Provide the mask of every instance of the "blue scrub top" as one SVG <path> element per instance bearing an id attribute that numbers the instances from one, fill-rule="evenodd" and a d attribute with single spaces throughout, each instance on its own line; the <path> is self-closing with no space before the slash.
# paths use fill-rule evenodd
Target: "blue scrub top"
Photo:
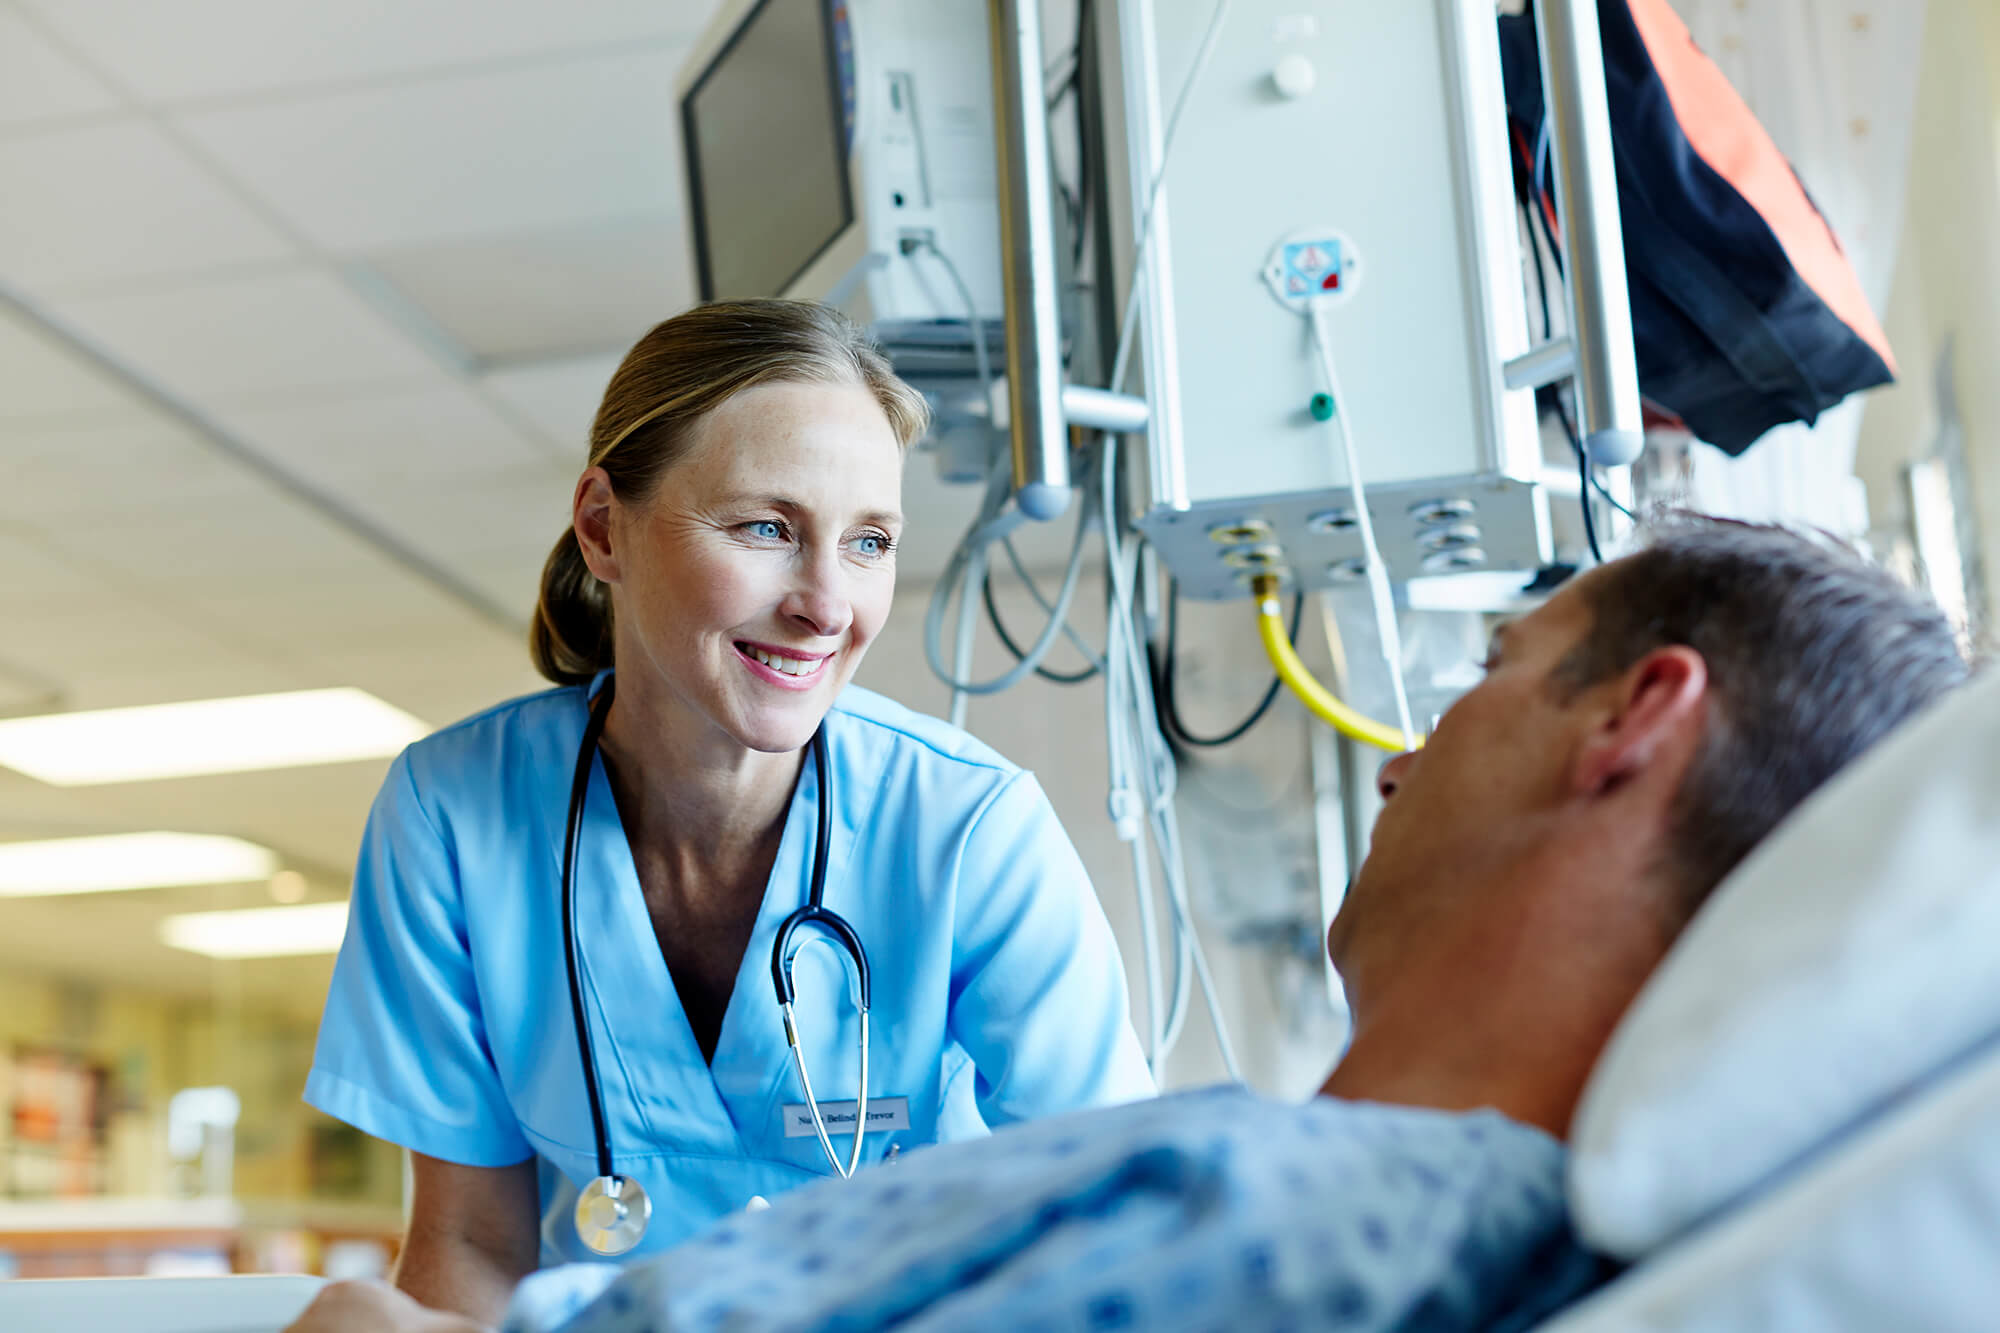
<path id="1" fill-rule="evenodd" d="M 588 696 L 581 686 L 512 700 L 414 744 L 393 763 L 365 830 L 345 934 L 304 1099 L 329 1115 L 427 1156 L 487 1167 L 538 1159 L 543 1263 L 597 1258 L 578 1241 L 572 1219 L 577 1190 L 597 1173 L 592 1130 L 568 995 L 560 904 L 561 842 Z M 1114 939 L 1080 861 L 1034 778 L 961 731 L 850 686 L 825 720 L 834 804 L 825 903 L 852 923 L 868 951 L 872 979 L 870 1101 L 907 1097 L 909 1129 L 867 1134 L 862 1160 L 980 1134 L 1001 1123 L 1150 1096 L 1154 1087 L 1128 1016 L 1126 985 Z M 653 1220 L 634 1256 L 667 1248 L 724 1214 L 832 1172 L 815 1137 L 785 1137 L 783 1108 L 803 1102 L 773 993 L 768 960 L 779 923 L 805 901 L 820 799 L 814 764 L 803 765 L 760 912 L 709 1063 L 704 1062 L 656 940 L 602 761 L 593 769 L 576 876 L 578 953 L 615 1170 L 636 1177 L 654 1200 Z M 808 944 L 796 962 L 800 1038 L 821 1104 L 854 1099 L 859 1069 L 857 1013 L 839 951 Z M 833 1130 L 835 1149 L 846 1160 L 847 1134 Z"/>

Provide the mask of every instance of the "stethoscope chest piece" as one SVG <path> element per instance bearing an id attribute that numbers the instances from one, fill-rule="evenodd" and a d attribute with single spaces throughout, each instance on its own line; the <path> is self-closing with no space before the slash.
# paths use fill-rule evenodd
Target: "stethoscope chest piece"
<path id="1" fill-rule="evenodd" d="M 625 1175 L 595 1176 L 580 1193 L 575 1209 L 575 1223 L 583 1244 L 594 1253 L 607 1256 L 621 1255 L 631 1250 L 644 1234 L 652 1211 L 650 1199 L 636 1180 Z"/>

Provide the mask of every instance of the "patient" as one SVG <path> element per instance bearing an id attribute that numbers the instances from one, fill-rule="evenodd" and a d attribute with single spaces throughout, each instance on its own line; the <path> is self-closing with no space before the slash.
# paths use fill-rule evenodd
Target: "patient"
<path id="1" fill-rule="evenodd" d="M 1389 761 L 1377 780 L 1387 804 L 1328 941 L 1355 1016 L 1354 1039 L 1317 1098 L 1297 1107 L 1225 1087 L 1029 1124 L 800 1190 L 629 1270 L 580 1266 L 536 1274 L 518 1290 L 507 1328 L 585 1333 L 675 1329 L 1524 1328 L 1601 1279 L 1601 1266 L 1570 1239 L 1562 1197 L 1563 1142 L 1587 1077 L 1622 1013 L 1711 889 L 1802 799 L 1863 750 L 1967 676 L 1951 626 L 1924 600 L 1846 555 L 1780 529 L 1680 518 L 1656 531 L 1645 550 L 1574 579 L 1538 610 L 1495 634 L 1485 680 L 1445 715 L 1427 749 Z M 296 1329 L 464 1330 L 473 1325 L 421 1309 L 383 1286 L 330 1286 Z"/>

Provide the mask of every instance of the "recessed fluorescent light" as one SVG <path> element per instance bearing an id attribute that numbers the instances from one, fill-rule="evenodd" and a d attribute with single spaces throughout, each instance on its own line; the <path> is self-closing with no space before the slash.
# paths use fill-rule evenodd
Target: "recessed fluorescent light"
<path id="1" fill-rule="evenodd" d="M 423 722 L 358 688 L 335 688 L 18 718 L 0 722 L 0 763 L 55 786 L 73 786 L 272 769 L 391 756 L 430 730 Z"/>
<path id="2" fill-rule="evenodd" d="M 349 904 L 341 901 L 303 905 L 183 914 L 166 917 L 160 924 L 160 938 L 169 946 L 220 959 L 235 959 L 332 953 L 338 950 L 345 932 Z"/>
<path id="3" fill-rule="evenodd" d="M 279 867 L 279 858 L 266 848 L 232 837 L 164 832 L 139 833 L 0 844 L 0 897 L 36 896 L 257 881 L 269 878 Z"/>

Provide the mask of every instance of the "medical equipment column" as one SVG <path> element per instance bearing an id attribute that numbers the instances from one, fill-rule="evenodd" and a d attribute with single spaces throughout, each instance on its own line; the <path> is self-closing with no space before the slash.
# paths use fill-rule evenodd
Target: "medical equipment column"
<path id="1" fill-rule="evenodd" d="M 1557 210 L 1569 268 L 1567 286 L 1584 448 L 1593 464 L 1608 467 L 1631 464 L 1643 447 L 1643 429 L 1600 34 L 1595 0 L 1538 0 L 1536 7 L 1543 80 L 1555 169 Z"/>
<path id="2" fill-rule="evenodd" d="M 1015 492 L 1020 511 L 1035 520 L 1054 519 L 1068 508 L 1071 493 L 1067 431 L 1063 416 L 1061 347 L 1039 0 L 992 0 L 990 7 L 999 165 L 998 190 L 1001 223 L 1006 344 Z"/>

